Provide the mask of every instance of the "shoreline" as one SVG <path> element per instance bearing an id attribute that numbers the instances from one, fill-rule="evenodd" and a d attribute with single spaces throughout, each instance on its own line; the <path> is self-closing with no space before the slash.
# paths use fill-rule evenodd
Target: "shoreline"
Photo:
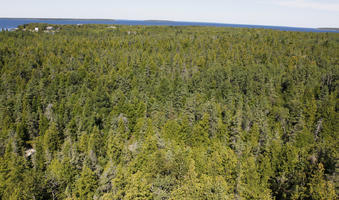
<path id="1" fill-rule="evenodd" d="M 214 27 L 244 28 L 265 29 L 283 31 L 304 32 L 323 33 L 339 33 L 339 28 L 317 28 L 297 27 L 279 26 L 261 25 L 239 24 L 218 23 L 208 22 L 191 22 L 181 21 L 159 20 L 136 20 L 114 19 L 92 19 L 70 18 L 18 18 L 0 17 L 0 30 L 10 29 L 17 28 L 19 25 L 33 23 L 37 23 L 64 24 L 76 24 L 80 23 L 87 24 L 99 24 L 132 25 L 160 26 L 191 26 Z M 1 20 L 6 21 L 1 25 Z"/>

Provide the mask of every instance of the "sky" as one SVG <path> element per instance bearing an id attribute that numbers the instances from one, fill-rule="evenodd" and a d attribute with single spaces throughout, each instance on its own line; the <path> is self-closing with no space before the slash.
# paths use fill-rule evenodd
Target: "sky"
<path id="1" fill-rule="evenodd" d="M 339 27 L 339 0 L 169 0 L 165 1 L 161 0 L 65 0 L 0 0 L 0 17 L 35 18 L 90 18 L 144 20 L 163 20 L 224 23 L 241 24 L 269 25 L 303 27 Z"/>

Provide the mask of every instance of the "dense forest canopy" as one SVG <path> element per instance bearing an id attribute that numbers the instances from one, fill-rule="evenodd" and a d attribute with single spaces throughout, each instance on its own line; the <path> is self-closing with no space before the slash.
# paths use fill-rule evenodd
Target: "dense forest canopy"
<path id="1" fill-rule="evenodd" d="M 28 24 L 12 32 L 4 31 L 0 33 L 0 199 L 227 199 L 338 199 L 338 182 L 339 162 L 338 155 L 339 109 L 339 33 L 314 33 L 288 32 L 260 29 L 201 27 L 77 25 Z"/>

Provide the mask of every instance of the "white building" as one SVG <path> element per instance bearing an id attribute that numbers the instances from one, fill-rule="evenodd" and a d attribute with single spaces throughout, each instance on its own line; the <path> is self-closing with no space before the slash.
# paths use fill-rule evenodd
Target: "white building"
<path id="1" fill-rule="evenodd" d="M 35 27 L 34 31 L 38 32 L 39 30 L 39 28 L 37 27 Z"/>

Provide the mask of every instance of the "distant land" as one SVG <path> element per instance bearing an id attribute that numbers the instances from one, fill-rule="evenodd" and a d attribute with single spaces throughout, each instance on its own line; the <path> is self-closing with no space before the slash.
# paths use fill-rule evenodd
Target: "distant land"
<path id="1" fill-rule="evenodd" d="M 321 30 L 326 30 L 339 31 L 339 28 L 329 28 L 323 27 L 325 28 L 317 28 Z"/>
<path id="2" fill-rule="evenodd" d="M 64 25 L 79 24 L 94 24 L 129 25 L 161 26 L 198 26 L 219 27 L 242 28 L 250 28 L 267 29 L 283 31 L 311 32 L 324 32 L 339 33 L 339 29 L 335 28 L 314 28 L 296 27 L 278 26 L 260 25 L 238 24 L 217 23 L 211 22 L 188 22 L 182 21 L 160 20 L 153 19 L 149 20 L 143 20 L 109 19 L 100 19 L 70 18 L 20 18 L 0 17 L 0 31 L 5 30 L 9 30 L 17 28 L 20 25 L 32 23 L 43 23 Z"/>
<path id="3" fill-rule="evenodd" d="M 101 20 L 103 21 L 112 20 L 110 21 L 115 21 L 115 19 L 105 19 L 97 18 L 99 19 L 91 18 L 87 18 L 89 19 L 83 18 L 16 18 L 4 17 L 0 17 L 0 19 L 14 19 L 21 20 L 19 19 L 26 20 L 77 20 L 92 21 L 90 20 L 97 21 Z"/>

